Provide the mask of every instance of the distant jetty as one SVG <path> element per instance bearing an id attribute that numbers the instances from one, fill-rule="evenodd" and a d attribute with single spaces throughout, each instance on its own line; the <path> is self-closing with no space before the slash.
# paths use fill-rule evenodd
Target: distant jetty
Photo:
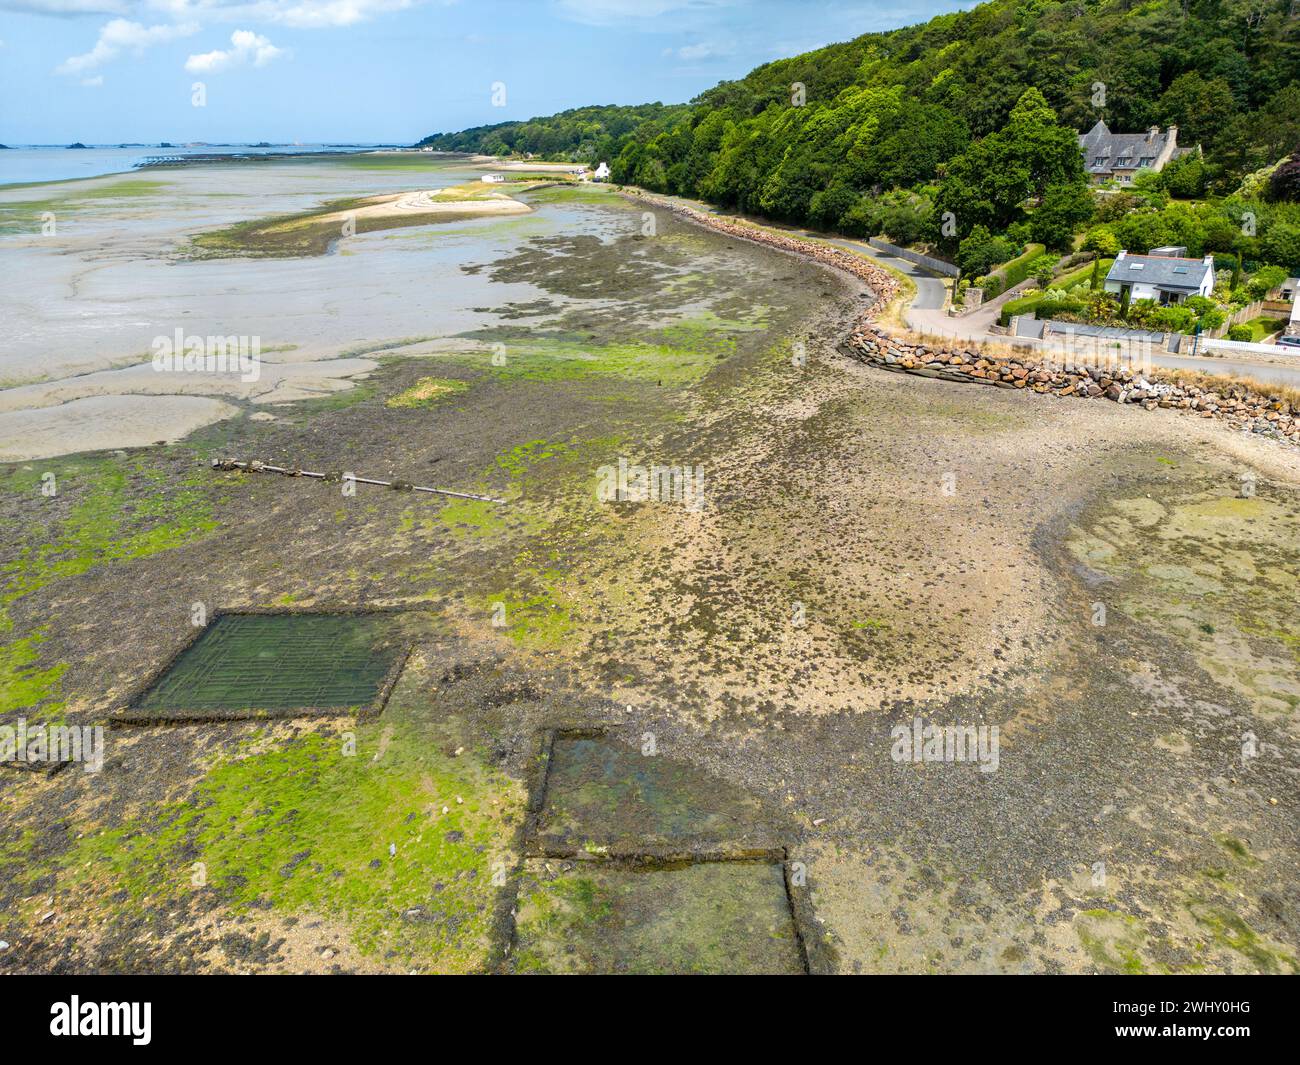
<path id="1" fill-rule="evenodd" d="M 135 168 L 149 168 L 223 164 L 243 164 L 282 160 L 294 160 L 324 158 L 337 158 L 351 153 L 335 151 L 306 150 L 302 151 L 256 151 L 232 153 L 217 153 L 213 152 L 157 155 L 147 156 L 134 164 Z M 369 148 L 359 148 L 357 152 L 374 151 Z"/>

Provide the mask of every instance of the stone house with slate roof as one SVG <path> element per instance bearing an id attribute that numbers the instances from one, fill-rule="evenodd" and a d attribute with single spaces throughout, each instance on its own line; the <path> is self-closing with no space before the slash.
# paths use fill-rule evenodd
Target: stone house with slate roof
<path id="1" fill-rule="evenodd" d="M 1099 120 L 1088 133 L 1079 135 L 1079 144 L 1084 156 L 1085 171 L 1094 185 L 1109 180 L 1121 184 L 1130 184 L 1138 171 L 1142 169 L 1158 171 L 1175 159 L 1192 152 L 1200 153 L 1200 148 L 1180 148 L 1177 144 L 1178 127 L 1171 125 L 1163 134 L 1158 126 L 1152 126 L 1144 133 L 1112 133 L 1103 121 Z"/>

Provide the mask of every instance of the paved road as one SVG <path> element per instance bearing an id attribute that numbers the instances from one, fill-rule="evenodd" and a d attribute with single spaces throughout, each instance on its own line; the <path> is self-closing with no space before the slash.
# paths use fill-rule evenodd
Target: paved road
<path id="1" fill-rule="evenodd" d="M 1300 356 L 1295 357 L 1296 365 L 1292 366 L 1261 362 L 1234 360 L 1223 358 L 1182 356 L 1157 353 L 1152 355 L 1152 362 L 1163 367 L 1194 369 L 1209 373 L 1227 373 L 1252 377 L 1258 380 L 1276 382 L 1300 388 Z"/>
<path id="2" fill-rule="evenodd" d="M 946 293 L 945 279 L 909 261 L 886 253 L 863 241 L 837 237 L 794 227 L 773 226 L 823 241 L 869 257 L 908 276 L 916 284 L 916 297 L 907 310 L 906 316 L 909 327 L 920 332 L 979 342 L 1006 343 L 1010 337 L 988 333 L 988 328 L 999 314 L 997 307 L 989 306 L 966 316 L 948 317 L 943 311 Z M 1295 366 L 1224 358 L 1195 357 L 1153 353 L 1151 362 L 1162 367 L 1195 369 L 1210 373 L 1230 373 L 1300 387 L 1300 355 L 1295 356 Z M 683 200 L 692 206 L 725 216 L 714 207 L 697 201 Z"/>
<path id="3" fill-rule="evenodd" d="M 868 255 L 879 262 L 908 276 L 916 284 L 917 295 L 910 307 L 916 310 L 939 310 L 943 308 L 946 294 L 945 282 L 943 278 L 907 260 L 886 253 L 864 242 L 849 239 L 824 237 L 819 234 L 809 233 L 810 236 L 816 236 L 828 243 Z"/>

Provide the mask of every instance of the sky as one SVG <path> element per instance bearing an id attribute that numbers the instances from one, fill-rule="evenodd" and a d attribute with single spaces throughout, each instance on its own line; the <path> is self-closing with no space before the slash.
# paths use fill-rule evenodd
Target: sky
<path id="1" fill-rule="evenodd" d="M 855 2 L 732 0 L 0 0 L 0 144 L 111 144 L 131 142 L 411 143 L 431 133 L 542 115 L 586 104 L 683 103 L 723 79 L 740 77 L 759 64 L 838 41 L 925 20 L 937 14 L 972 6 L 972 0 L 859 0 Z"/>

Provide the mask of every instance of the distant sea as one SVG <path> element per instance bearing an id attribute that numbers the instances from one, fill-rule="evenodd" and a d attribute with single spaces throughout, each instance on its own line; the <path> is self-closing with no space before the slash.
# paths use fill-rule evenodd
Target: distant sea
<path id="1" fill-rule="evenodd" d="M 281 154 L 301 152 L 355 152 L 395 146 L 378 144 L 318 145 L 297 144 L 264 146 L 238 145 L 195 145 L 163 148 L 156 145 L 128 146 L 89 146 L 85 148 L 68 148 L 64 146 L 10 145 L 8 149 L 0 149 L 0 186 L 19 183 L 42 182 L 91 177 L 130 170 L 147 157 L 226 154 Z"/>

